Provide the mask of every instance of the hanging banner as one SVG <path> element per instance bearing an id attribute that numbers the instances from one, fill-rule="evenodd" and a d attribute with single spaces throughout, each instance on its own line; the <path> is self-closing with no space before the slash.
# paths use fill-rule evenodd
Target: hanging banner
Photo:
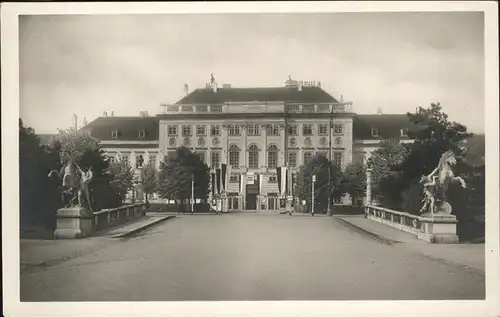
<path id="1" fill-rule="evenodd" d="M 281 195 L 281 170 L 282 168 L 278 166 L 276 167 L 277 173 L 277 179 L 278 187 L 278 191 Z"/>
<path id="2" fill-rule="evenodd" d="M 216 179 L 217 193 L 220 193 L 221 191 L 221 169 L 216 169 Z"/>
<path id="3" fill-rule="evenodd" d="M 239 177 L 239 192 L 241 193 L 243 192 L 244 184 L 244 178 L 242 174 L 240 174 Z"/>
<path id="4" fill-rule="evenodd" d="M 221 166 L 222 188 L 225 193 L 226 190 L 226 176 L 227 168 L 227 164 L 221 164 Z"/>
<path id="5" fill-rule="evenodd" d="M 216 192 L 215 188 L 215 184 L 216 178 L 215 180 L 216 176 L 215 173 L 211 173 L 211 188 L 212 198 L 214 197 Z"/>
<path id="6" fill-rule="evenodd" d="M 280 180 L 281 180 L 280 188 L 280 192 L 281 196 L 284 196 L 286 187 L 286 181 L 287 169 L 286 167 L 282 167 L 281 170 L 281 176 Z"/>
<path id="7" fill-rule="evenodd" d="M 289 183 L 290 172 L 287 168 L 286 170 L 285 177 L 285 195 L 287 195 L 288 196 L 290 192 L 289 187 L 290 181 Z"/>

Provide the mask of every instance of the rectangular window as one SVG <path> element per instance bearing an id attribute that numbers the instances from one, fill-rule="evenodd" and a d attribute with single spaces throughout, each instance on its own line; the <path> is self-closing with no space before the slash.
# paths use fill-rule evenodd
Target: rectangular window
<path id="1" fill-rule="evenodd" d="M 130 165 L 129 158 L 129 154 L 125 153 L 127 154 L 122 154 L 122 156 L 121 160 L 124 164 L 129 165 Z"/>
<path id="2" fill-rule="evenodd" d="M 322 113 L 329 112 L 330 108 L 328 104 L 321 104 L 319 105 L 318 106 L 318 112 L 324 112 Z"/>
<path id="3" fill-rule="evenodd" d="M 230 183 L 239 183 L 239 174 L 231 174 L 229 180 Z"/>
<path id="4" fill-rule="evenodd" d="M 168 135 L 171 136 L 176 136 L 177 134 L 177 126 L 168 126 Z"/>
<path id="5" fill-rule="evenodd" d="M 303 153 L 303 159 L 304 165 L 308 164 L 312 157 L 313 153 L 309 151 Z"/>
<path id="6" fill-rule="evenodd" d="M 196 130 L 197 128 L 196 132 L 197 136 L 205 136 L 206 134 L 206 126 L 204 125 L 197 125 Z"/>
<path id="7" fill-rule="evenodd" d="M 182 106 L 182 111 L 185 112 L 193 112 L 193 106 Z"/>
<path id="8" fill-rule="evenodd" d="M 211 105 L 210 107 L 210 111 L 213 112 L 222 112 L 222 106 L 220 105 Z"/>
<path id="9" fill-rule="evenodd" d="M 255 169 L 259 168 L 259 156 L 258 158 L 259 153 L 256 151 L 250 151 L 249 154 L 248 167 L 251 169 Z"/>
<path id="10" fill-rule="evenodd" d="M 220 126 L 218 125 L 212 125 L 211 128 L 211 136 L 220 136 Z"/>
<path id="11" fill-rule="evenodd" d="M 230 151 L 229 154 L 229 164 L 230 164 L 232 168 L 239 168 L 239 152 L 237 151 Z"/>
<path id="12" fill-rule="evenodd" d="M 150 153 L 149 158 L 149 165 L 154 166 L 156 166 L 156 155 L 151 155 Z"/>
<path id="13" fill-rule="evenodd" d="M 211 167 L 218 168 L 220 167 L 221 157 L 220 152 L 216 151 L 212 151 L 211 154 Z"/>
<path id="14" fill-rule="evenodd" d="M 378 128 L 371 128 L 371 135 L 374 137 L 378 137 L 379 135 L 379 133 Z"/>
<path id="15" fill-rule="evenodd" d="M 300 110 L 300 105 L 298 104 L 291 104 L 293 105 L 288 105 L 287 110 L 290 112 L 299 112 Z"/>
<path id="16" fill-rule="evenodd" d="M 167 111 L 170 112 L 178 112 L 179 110 L 179 106 L 171 105 L 169 106 L 167 106 Z"/>
<path id="17" fill-rule="evenodd" d="M 278 152 L 276 151 L 269 151 L 268 154 L 268 168 L 269 168 L 273 169 L 277 167 L 278 159 Z"/>
<path id="18" fill-rule="evenodd" d="M 313 135 L 312 126 L 311 124 L 304 124 L 303 127 L 303 131 L 302 131 L 304 136 L 309 136 Z"/>
<path id="19" fill-rule="evenodd" d="M 273 175 L 274 176 L 269 176 L 269 181 L 267 182 L 272 183 L 277 183 L 277 176 Z"/>
<path id="20" fill-rule="evenodd" d="M 314 112 L 314 105 L 303 105 L 302 107 L 302 111 L 305 112 L 309 112 L 307 113 Z"/>
<path id="21" fill-rule="evenodd" d="M 274 125 L 269 125 L 267 128 L 267 134 L 270 136 L 279 136 L 280 134 L 280 126 L 276 124 L 272 124 Z"/>
<path id="22" fill-rule="evenodd" d="M 298 125 L 294 124 L 290 125 L 288 125 L 288 134 L 291 136 L 297 136 L 298 134 Z"/>
<path id="23" fill-rule="evenodd" d="M 199 112 L 207 112 L 208 110 L 208 109 L 207 105 L 200 105 L 196 106 L 196 111 Z"/>
<path id="24" fill-rule="evenodd" d="M 334 152 L 333 155 L 333 161 L 335 165 L 341 166 L 342 164 L 343 153 L 341 152 Z"/>
<path id="25" fill-rule="evenodd" d="M 112 132 L 111 130 L 111 136 L 114 140 L 115 139 L 118 137 L 118 132 L 117 130 L 113 130 Z"/>
<path id="26" fill-rule="evenodd" d="M 182 136 L 187 137 L 187 136 L 191 136 L 192 135 L 191 126 L 189 125 L 183 125 L 182 128 Z"/>
<path id="27" fill-rule="evenodd" d="M 328 124 L 319 124 L 318 127 L 318 131 L 319 135 L 325 136 L 323 135 L 328 135 Z"/>
<path id="28" fill-rule="evenodd" d="M 333 125 L 333 133 L 337 135 L 342 135 L 343 133 L 343 125 L 338 123 Z"/>
<path id="29" fill-rule="evenodd" d="M 232 136 L 240 136 L 240 126 L 238 125 L 229 125 L 228 130 L 229 135 Z"/>
<path id="30" fill-rule="evenodd" d="M 260 135 L 260 129 L 259 125 L 253 124 L 248 126 L 248 135 L 251 136 L 256 136 Z"/>
<path id="31" fill-rule="evenodd" d="M 295 152 L 289 152 L 288 155 L 288 166 L 291 167 L 297 167 L 297 153 Z"/>
<path id="32" fill-rule="evenodd" d="M 143 139 L 144 137 L 145 139 L 145 131 L 146 130 L 143 129 L 139 130 L 139 138 Z"/>

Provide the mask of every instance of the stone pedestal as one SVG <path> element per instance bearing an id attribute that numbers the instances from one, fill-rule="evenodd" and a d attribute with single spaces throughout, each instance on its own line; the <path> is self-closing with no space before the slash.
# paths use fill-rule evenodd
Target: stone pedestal
<path id="1" fill-rule="evenodd" d="M 86 209 L 82 207 L 71 207 L 69 208 L 62 208 L 57 211 L 56 220 L 56 229 L 54 232 L 54 239 L 74 239 L 83 238 L 91 235 L 93 228 L 93 214 Z"/>
<path id="2" fill-rule="evenodd" d="M 459 242 L 459 239 L 457 233 L 457 221 L 455 216 L 450 214 L 444 213 L 437 213 L 433 214 L 426 214 L 421 217 L 421 221 L 423 232 L 418 232 L 418 238 L 427 242 L 433 243 L 444 244 L 455 244 Z"/>

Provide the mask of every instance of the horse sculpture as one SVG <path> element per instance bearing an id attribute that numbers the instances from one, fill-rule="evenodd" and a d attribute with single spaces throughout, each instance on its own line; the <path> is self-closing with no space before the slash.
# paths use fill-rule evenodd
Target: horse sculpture
<path id="1" fill-rule="evenodd" d="M 430 214 L 434 214 L 435 210 L 439 213 L 451 214 L 451 206 L 446 200 L 446 195 L 449 185 L 454 182 L 459 182 L 463 188 L 466 188 L 466 183 L 462 178 L 455 175 L 452 169 L 455 165 L 457 161 L 454 152 L 449 150 L 442 155 L 437 167 L 428 175 L 422 177 L 422 183 L 424 183 L 424 191 L 426 198 L 424 198 L 424 205 L 422 208 L 421 212 L 425 211 L 429 205 L 430 207 Z"/>
<path id="2" fill-rule="evenodd" d="M 63 165 L 60 171 L 52 170 L 47 177 L 52 177 L 56 175 L 62 180 L 61 189 L 62 201 L 66 208 L 70 207 L 88 207 L 89 211 L 92 211 L 91 206 L 88 185 L 93 178 L 93 174 L 91 168 L 86 172 L 81 169 L 72 157 L 69 157 Z M 87 206 L 85 206 L 84 199 Z"/>

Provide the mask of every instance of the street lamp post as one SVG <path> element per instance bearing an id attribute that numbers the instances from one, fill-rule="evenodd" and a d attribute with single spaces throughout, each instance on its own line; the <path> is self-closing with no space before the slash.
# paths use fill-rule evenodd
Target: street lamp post
<path id="1" fill-rule="evenodd" d="M 194 174 L 192 174 L 191 177 L 191 213 L 194 214 Z"/>
<path id="2" fill-rule="evenodd" d="M 312 193 L 311 200 L 311 213 L 313 217 L 314 215 L 314 187 L 316 179 L 316 175 L 312 175 L 312 190 L 311 195 Z"/>

